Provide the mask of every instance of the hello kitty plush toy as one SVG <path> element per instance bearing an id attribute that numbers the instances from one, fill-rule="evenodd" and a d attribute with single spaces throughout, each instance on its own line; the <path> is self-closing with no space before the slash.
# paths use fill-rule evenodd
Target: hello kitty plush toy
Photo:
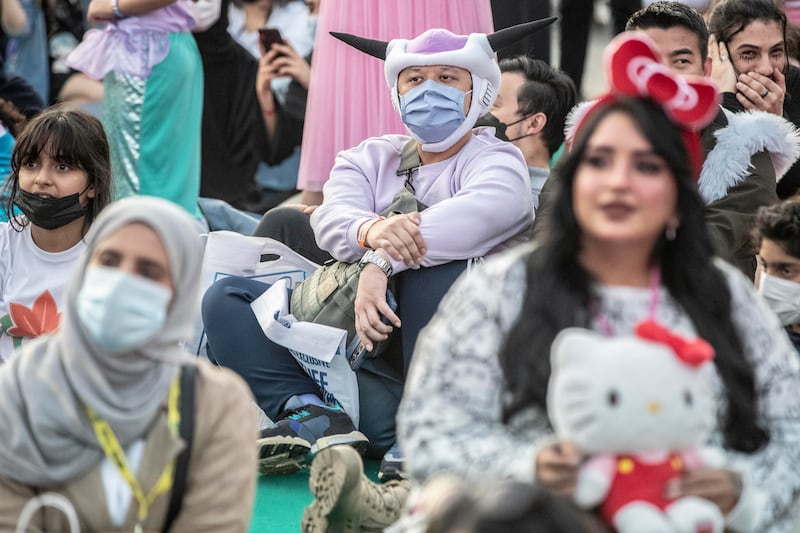
<path id="1" fill-rule="evenodd" d="M 576 503 L 586 509 L 599 506 L 602 516 L 621 533 L 661 532 L 722 533 L 725 519 L 716 505 L 705 499 L 690 496 L 669 501 L 665 496 L 666 483 L 686 471 L 703 467 L 720 468 L 723 461 L 722 450 L 702 447 L 712 427 L 715 410 L 711 387 L 713 349 L 703 340 L 688 341 L 649 319 L 639 324 L 633 336 L 607 337 L 582 328 L 568 328 L 556 336 L 551 349 L 552 372 L 548 392 L 548 413 L 558 439 L 575 444 L 589 459 L 580 467 L 575 494 Z"/>

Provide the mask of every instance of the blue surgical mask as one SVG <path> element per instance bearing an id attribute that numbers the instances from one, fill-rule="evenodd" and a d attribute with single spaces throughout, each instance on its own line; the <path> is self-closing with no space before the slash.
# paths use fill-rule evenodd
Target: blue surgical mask
<path id="1" fill-rule="evenodd" d="M 455 88 L 438 83 L 432 80 L 428 80 L 400 96 L 401 117 L 403 121 L 418 141 L 425 143 L 435 143 L 444 140 L 462 124 L 466 118 L 464 110 L 464 100 L 467 93 Z"/>
<path id="2" fill-rule="evenodd" d="M 115 268 L 87 266 L 82 287 L 77 296 L 76 306 L 78 318 L 93 340 L 99 347 L 113 354 L 122 353 L 140 347 L 162 329 L 166 319 L 168 305 L 172 297 L 172 291 L 161 285 L 137 275 L 133 275 Z"/>

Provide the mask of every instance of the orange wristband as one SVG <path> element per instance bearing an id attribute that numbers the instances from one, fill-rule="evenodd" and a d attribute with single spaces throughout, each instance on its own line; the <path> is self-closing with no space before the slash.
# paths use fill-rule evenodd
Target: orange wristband
<path id="1" fill-rule="evenodd" d="M 384 217 L 378 215 L 378 218 L 363 223 L 359 228 L 357 235 L 357 241 L 360 247 L 367 248 L 366 239 L 368 232 L 374 224 L 381 220 L 384 220 Z"/>

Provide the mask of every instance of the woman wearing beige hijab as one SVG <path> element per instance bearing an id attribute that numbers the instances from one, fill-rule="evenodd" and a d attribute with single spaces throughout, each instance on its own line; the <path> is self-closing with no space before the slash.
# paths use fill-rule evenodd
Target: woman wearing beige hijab
<path id="1" fill-rule="evenodd" d="M 30 342 L 0 373 L 0 531 L 13 530 L 25 505 L 41 493 L 54 493 L 77 516 L 81 531 L 208 531 L 247 532 L 255 488 L 255 422 L 250 393 L 245 383 L 232 372 L 214 367 L 189 355 L 179 344 L 189 334 L 198 301 L 197 288 L 201 262 L 201 246 L 193 220 L 174 204 L 157 198 L 135 197 L 113 203 L 98 217 L 86 239 L 86 248 L 65 295 L 66 305 L 59 332 Z M 46 531 L 68 531 L 66 514 L 47 508 L 34 512 L 30 525 Z M 169 507 L 180 501 L 180 510 L 167 520 Z M 189 440 L 187 467 L 180 466 Z M 192 419 L 190 432 L 177 429 Z M 194 402 L 180 404 L 193 394 Z M 193 383 L 184 377 L 194 374 Z"/>

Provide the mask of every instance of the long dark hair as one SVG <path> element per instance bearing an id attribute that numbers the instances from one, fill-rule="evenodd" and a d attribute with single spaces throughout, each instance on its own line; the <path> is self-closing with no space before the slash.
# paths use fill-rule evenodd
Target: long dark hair
<path id="1" fill-rule="evenodd" d="M 18 219 L 13 216 L 14 202 L 19 186 L 19 170 L 27 161 L 36 159 L 45 147 L 52 151 L 50 155 L 54 160 L 82 169 L 87 173 L 88 186 L 94 186 L 94 198 L 88 198 L 84 230 L 84 234 L 100 211 L 111 202 L 111 168 L 108 141 L 102 125 L 98 119 L 90 114 L 81 110 L 63 105 L 56 105 L 45 110 L 27 122 L 17 139 L 11 155 L 11 172 L 5 186 L 5 203 L 4 208 L 12 225 L 19 229 L 28 224 L 27 219 Z"/>
<path id="2" fill-rule="evenodd" d="M 680 226 L 673 241 L 662 236 L 654 248 L 652 262 L 660 265 L 663 286 L 689 316 L 698 334 L 712 345 L 716 352 L 715 364 L 725 386 L 728 410 L 721 426 L 727 447 L 749 453 L 764 445 L 770 437 L 757 423 L 757 399 L 752 365 L 744 355 L 741 340 L 731 320 L 731 298 L 725 277 L 713 263 L 712 247 L 705 225 L 703 203 L 691 174 L 687 152 L 680 133 L 657 105 L 638 99 L 620 99 L 594 111 L 580 131 L 572 150 L 559 167 L 549 232 L 536 250 L 526 258 L 527 288 L 519 319 L 510 331 L 499 357 L 506 381 L 511 392 L 511 402 L 503 413 L 506 422 L 517 412 L 531 405 L 545 409 L 548 380 L 550 376 L 550 345 L 559 331 L 572 326 L 589 327 L 591 318 L 588 311 L 593 298 L 591 276 L 578 261 L 582 233 L 573 210 L 573 182 L 590 138 L 598 125 L 610 112 L 620 111 L 629 116 L 652 145 L 655 152 L 667 162 L 677 184 L 677 208 L 680 215 Z"/>

